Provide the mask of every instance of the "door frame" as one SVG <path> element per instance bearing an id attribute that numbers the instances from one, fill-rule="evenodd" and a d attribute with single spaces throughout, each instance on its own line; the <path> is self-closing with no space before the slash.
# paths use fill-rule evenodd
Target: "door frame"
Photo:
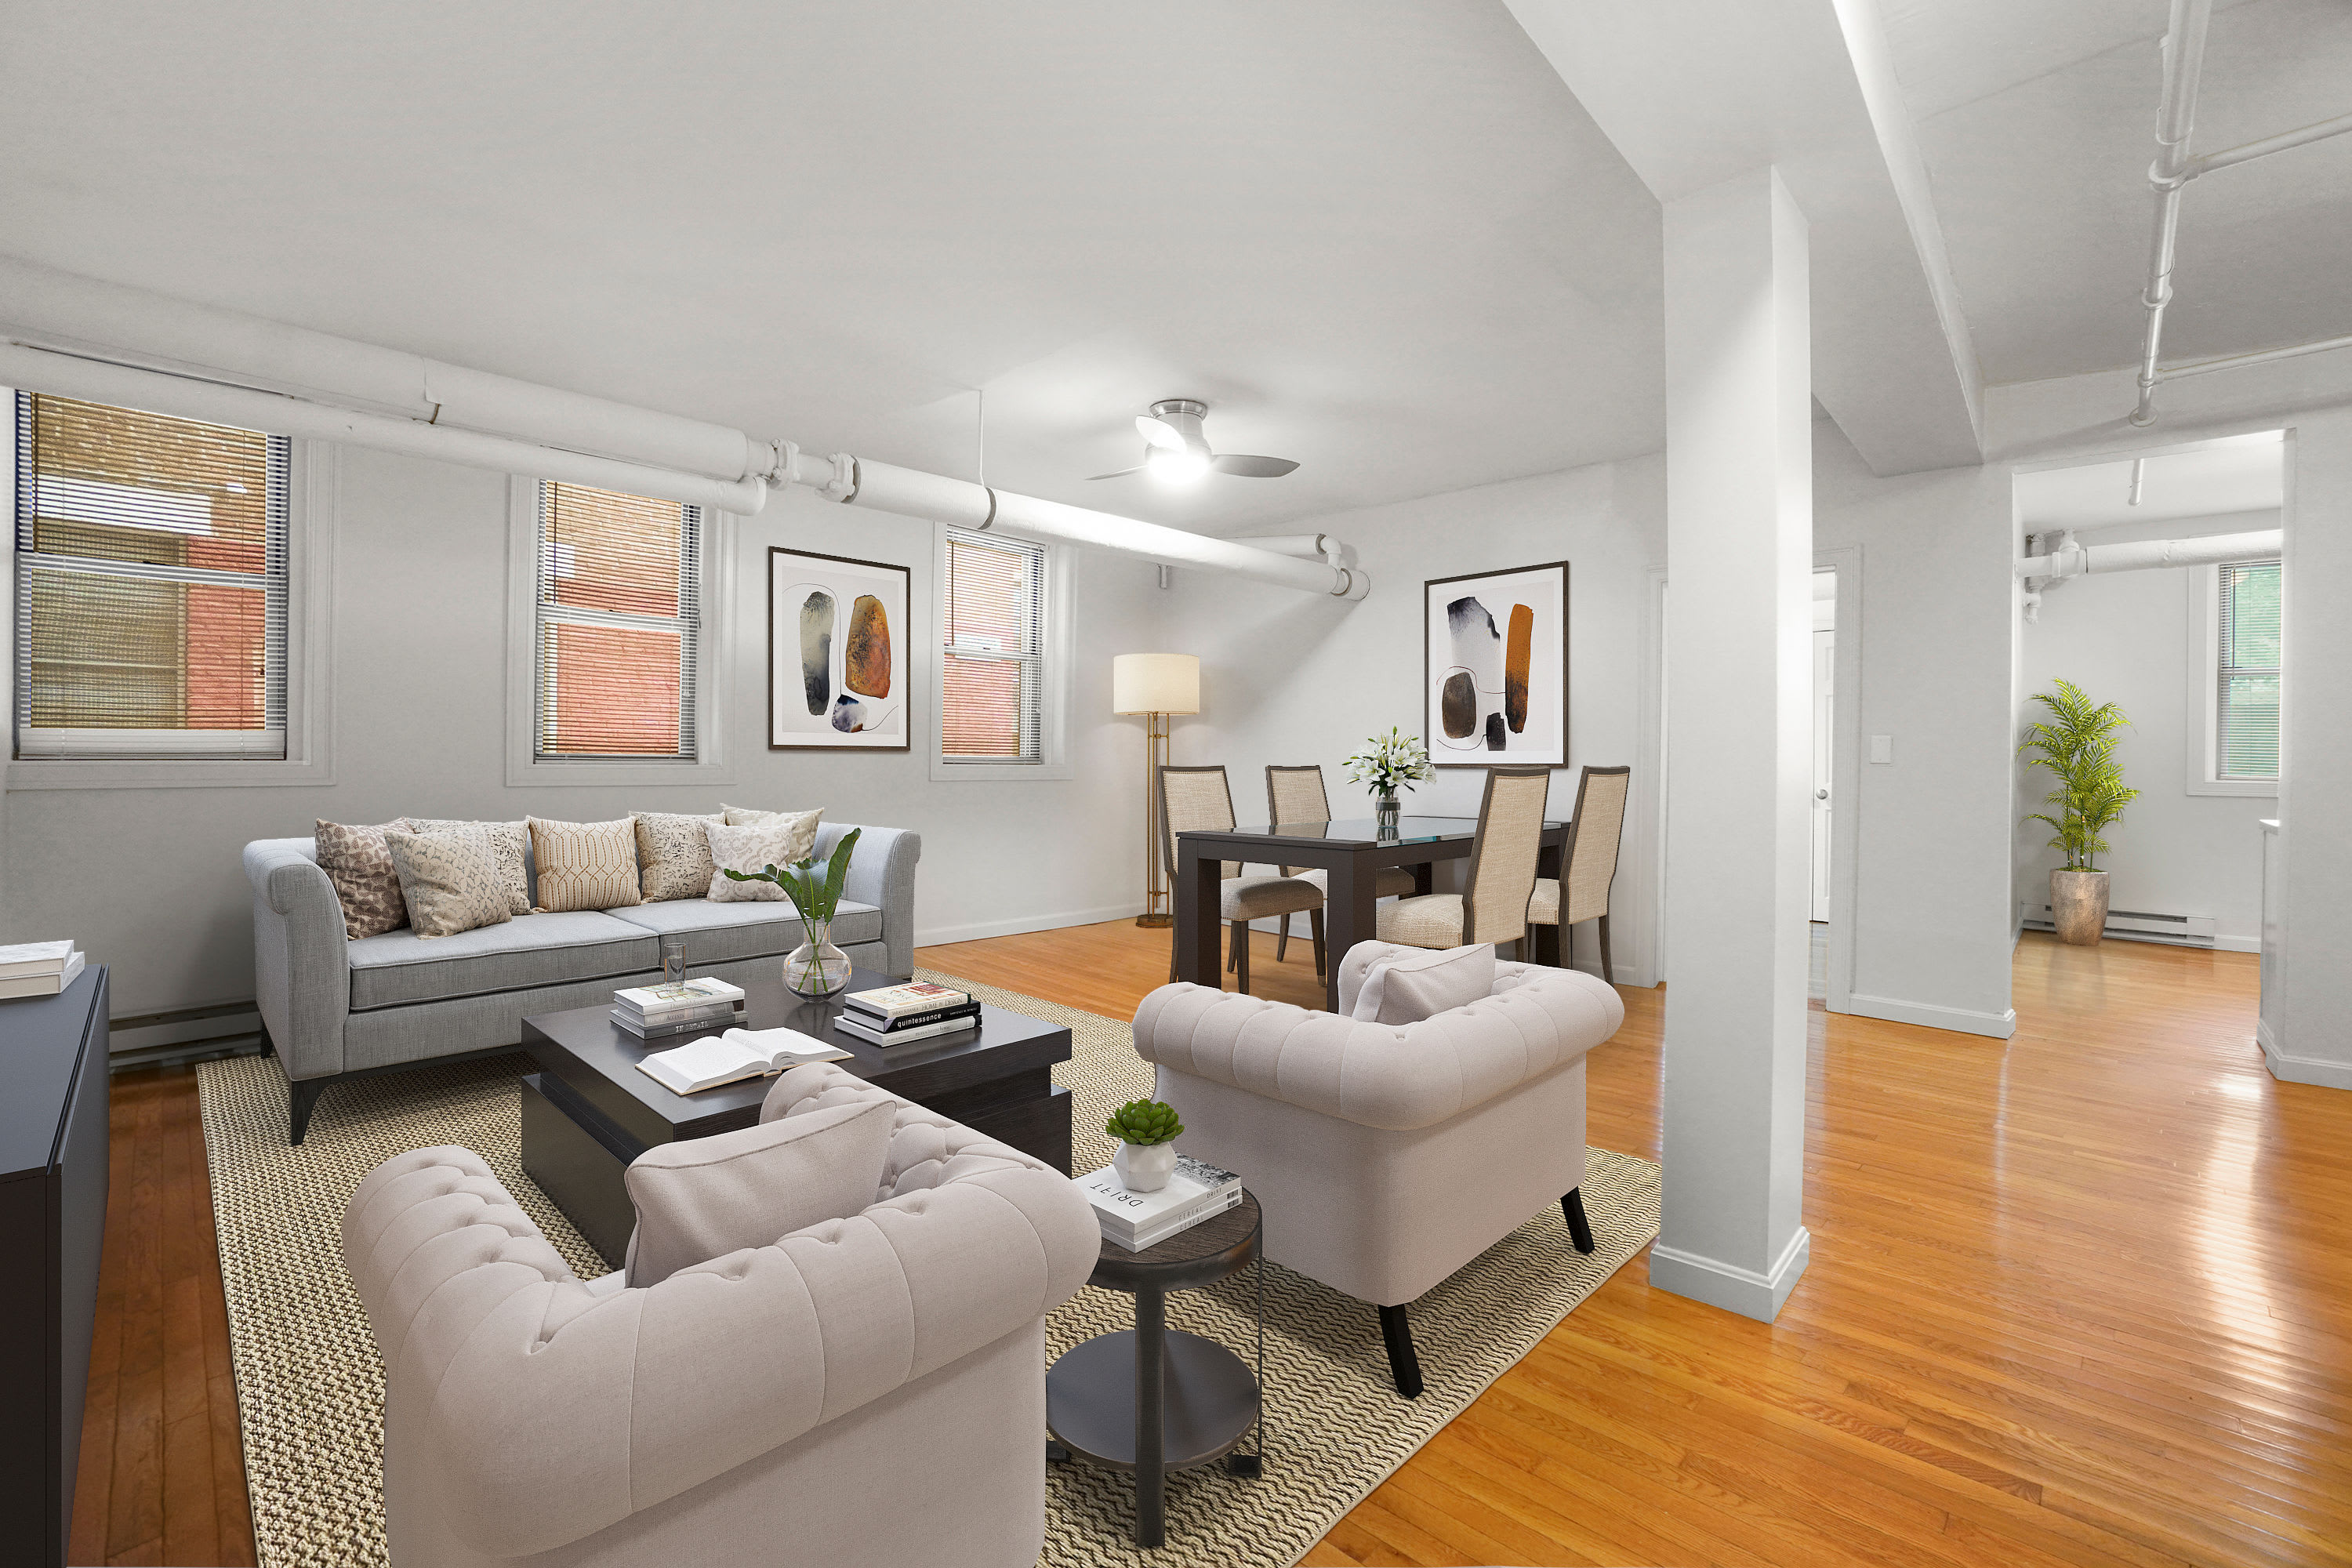
<path id="1" fill-rule="evenodd" d="M 1863 546 L 1851 544 L 1814 550 L 1812 569 L 1835 571 L 1832 783 L 1831 891 L 1825 1007 L 1831 1013 L 1850 1013 L 1856 959 L 1859 828 L 1863 804 L 1859 782 L 1861 723 L 1863 702 Z"/>

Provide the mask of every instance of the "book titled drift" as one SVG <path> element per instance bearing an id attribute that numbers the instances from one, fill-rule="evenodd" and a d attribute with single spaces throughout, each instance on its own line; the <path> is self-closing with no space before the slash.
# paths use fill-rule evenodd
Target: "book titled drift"
<path id="1" fill-rule="evenodd" d="M 1108 1166 L 1078 1181 L 1094 1208 L 1103 1237 L 1125 1249 L 1139 1253 L 1216 1215 L 1240 1205 L 1244 1190 L 1238 1175 L 1180 1153 L 1167 1184 L 1156 1192 L 1137 1194 L 1126 1189 L 1115 1168 Z"/>

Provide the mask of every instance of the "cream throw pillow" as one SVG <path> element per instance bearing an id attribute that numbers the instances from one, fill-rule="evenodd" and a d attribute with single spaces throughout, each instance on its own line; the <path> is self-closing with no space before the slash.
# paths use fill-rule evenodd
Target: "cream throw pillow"
<path id="1" fill-rule="evenodd" d="M 649 902 L 705 897 L 715 870 L 703 827 L 722 821 L 719 815 L 703 816 L 645 813 L 633 813 L 640 871 L 642 900 Z"/>
<path id="2" fill-rule="evenodd" d="M 410 819 L 406 822 L 406 830 L 416 833 L 478 832 L 487 835 L 497 847 L 510 913 L 518 915 L 531 912 L 526 858 L 530 843 L 526 821 L 506 822 L 453 819 Z"/>
<path id="3" fill-rule="evenodd" d="M 384 835 L 415 933 L 418 938 L 436 938 L 511 920 L 499 849 L 488 835 L 476 830 L 432 834 L 394 831 Z"/>
<path id="4" fill-rule="evenodd" d="M 859 1215 L 874 1203 L 887 1163 L 898 1104 L 879 1100 L 781 1118 L 751 1128 L 650 1147 L 628 1166 L 624 1181 L 638 1215 L 626 1258 L 626 1284 L 632 1289 L 656 1285 L 677 1272 L 744 1248 L 765 1247 L 810 1226 Z"/>
<path id="5" fill-rule="evenodd" d="M 1477 944 L 1437 951 L 1381 943 L 1359 943 L 1343 962 L 1342 988 L 1351 978 L 1344 971 L 1362 962 L 1349 1016 L 1354 1019 L 1398 1026 L 1417 1022 L 1490 995 L 1496 980 L 1496 962 L 1493 944 Z M 1366 953 L 1367 948 L 1386 950 Z"/>
<path id="6" fill-rule="evenodd" d="M 527 819 L 537 868 L 538 909 L 543 912 L 605 910 L 642 903 L 635 826 L 631 817 L 588 824 L 551 821 L 533 816 Z"/>
<path id="7" fill-rule="evenodd" d="M 779 858 L 776 862 L 780 867 L 808 858 L 814 853 L 816 834 L 823 813 L 822 808 L 804 812 L 771 812 L 721 805 L 721 815 L 725 825 L 731 826 L 772 826 L 793 827 L 796 836 L 789 847 L 789 858 Z"/>
<path id="8" fill-rule="evenodd" d="M 789 853 L 798 832 L 793 824 L 731 827 L 710 823 L 704 827 L 714 868 L 705 895 L 713 902 L 765 901 L 790 901 L 783 889 L 769 881 L 736 881 L 724 875 L 730 869 L 748 874 L 761 871 L 771 864 L 783 869 L 799 858 Z"/>

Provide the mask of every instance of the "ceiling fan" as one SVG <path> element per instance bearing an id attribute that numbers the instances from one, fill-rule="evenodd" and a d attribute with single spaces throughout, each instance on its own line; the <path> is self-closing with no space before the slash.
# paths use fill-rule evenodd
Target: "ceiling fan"
<path id="1" fill-rule="evenodd" d="M 1207 405 L 1193 399 L 1168 399 L 1152 404 L 1150 415 L 1137 417 L 1135 425 L 1147 444 L 1144 462 L 1133 468 L 1089 477 L 1103 480 L 1145 470 L 1171 482 L 1192 482 L 1212 470 L 1238 477 L 1269 479 L 1286 476 L 1298 467 L 1297 461 L 1271 457 L 1213 453 L 1202 430 Z"/>

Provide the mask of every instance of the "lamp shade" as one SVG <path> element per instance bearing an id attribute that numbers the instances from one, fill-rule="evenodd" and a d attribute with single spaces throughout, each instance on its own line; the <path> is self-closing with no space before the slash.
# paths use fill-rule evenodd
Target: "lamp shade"
<path id="1" fill-rule="evenodd" d="M 1180 654 L 1146 653 L 1114 656 L 1113 702 L 1115 714 L 1150 713 L 1196 714 L 1200 711 L 1200 679 L 1198 657 Z"/>

